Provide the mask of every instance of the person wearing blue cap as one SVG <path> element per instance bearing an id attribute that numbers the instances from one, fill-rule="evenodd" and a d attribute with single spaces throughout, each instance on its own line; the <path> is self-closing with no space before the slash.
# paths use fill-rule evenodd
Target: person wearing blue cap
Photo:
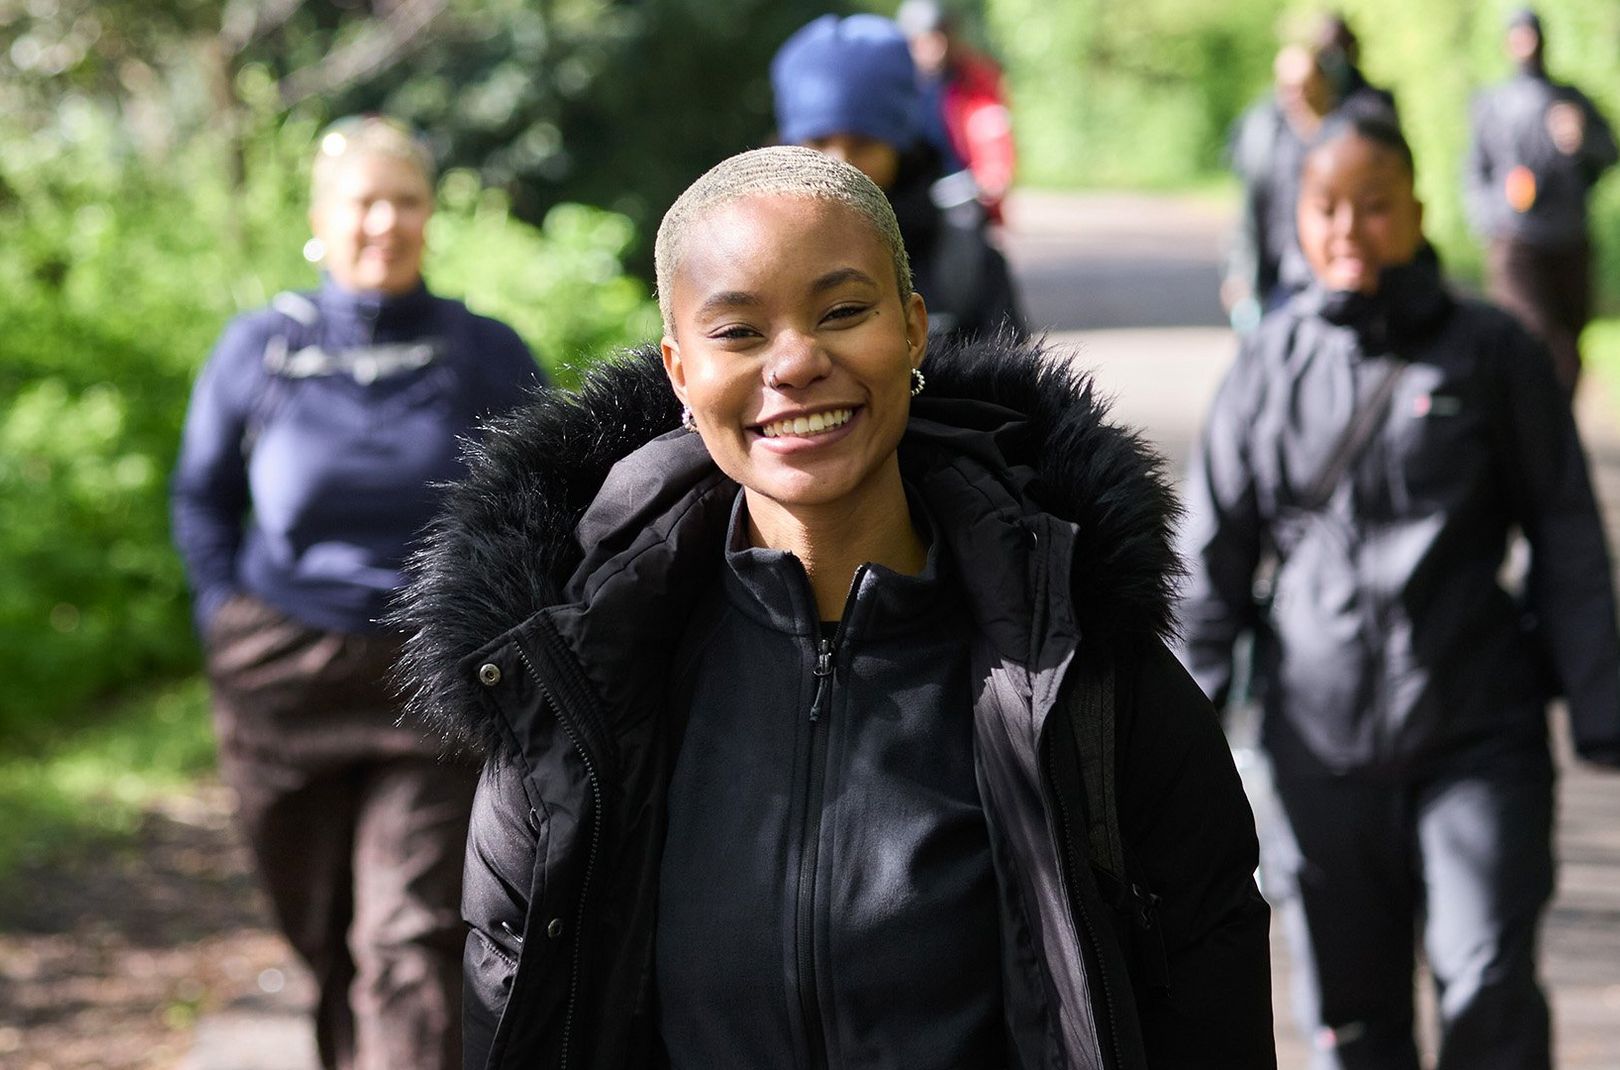
<path id="1" fill-rule="evenodd" d="M 920 124 L 921 102 L 916 68 L 905 35 L 892 19 L 863 13 L 845 18 L 827 14 L 805 25 L 785 42 L 772 61 L 771 73 L 779 140 L 824 151 L 858 168 L 884 191 L 896 214 L 915 275 L 915 287 L 928 304 L 931 336 L 965 337 L 1006 328 L 1021 336 L 1027 333 L 1005 259 L 986 237 L 985 217 L 972 176 L 964 170 L 946 174 L 937 150 L 925 140 Z"/>

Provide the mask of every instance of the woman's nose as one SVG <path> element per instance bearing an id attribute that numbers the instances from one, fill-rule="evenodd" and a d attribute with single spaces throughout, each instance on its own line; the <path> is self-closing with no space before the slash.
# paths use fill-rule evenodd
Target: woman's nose
<path id="1" fill-rule="evenodd" d="M 397 208 L 390 202 L 383 199 L 372 204 L 367 211 L 364 222 L 367 233 L 374 234 L 380 234 L 385 233 L 394 227 L 398 217 Z"/>
<path id="2" fill-rule="evenodd" d="M 782 334 L 764 365 L 766 385 L 776 389 L 799 389 L 809 385 L 826 375 L 831 363 L 826 353 L 812 334 L 791 331 Z"/>

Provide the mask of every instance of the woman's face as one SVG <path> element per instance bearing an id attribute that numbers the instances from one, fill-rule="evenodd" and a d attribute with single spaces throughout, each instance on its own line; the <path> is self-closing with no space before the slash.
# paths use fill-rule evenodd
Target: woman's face
<path id="1" fill-rule="evenodd" d="M 677 394 L 690 408 L 705 445 L 720 468 L 749 491 L 788 508 L 860 503 L 862 494 L 876 489 L 891 465 L 909 414 L 910 373 L 924 358 L 927 315 L 920 295 L 901 302 L 891 253 L 872 226 L 843 204 L 804 197 L 756 196 L 718 206 L 692 224 L 671 287 L 672 332 L 663 339 L 664 364 Z"/>
<path id="2" fill-rule="evenodd" d="M 1327 289 L 1373 294 L 1377 291 L 1382 270 L 1411 262 L 1422 242 L 1422 208 L 1415 196 L 1411 172 L 1396 151 L 1352 133 L 1335 139 L 1312 152 L 1305 161 L 1297 210 L 1297 229 L 1300 246 L 1318 282 Z"/>
<path id="3" fill-rule="evenodd" d="M 432 211 L 432 192 L 424 175 L 411 161 L 390 156 L 360 154 L 340 162 L 310 211 L 311 230 L 324 246 L 323 265 L 339 285 L 349 290 L 401 294 L 415 289 L 420 282 L 426 223 Z"/>

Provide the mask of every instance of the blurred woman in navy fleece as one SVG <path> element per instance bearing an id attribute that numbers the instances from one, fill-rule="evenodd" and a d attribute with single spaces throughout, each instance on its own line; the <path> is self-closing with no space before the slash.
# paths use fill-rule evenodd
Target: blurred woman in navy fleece
<path id="1" fill-rule="evenodd" d="M 323 1066 L 428 1070 L 459 1065 L 461 853 L 477 770 L 439 760 L 439 745 L 400 717 L 387 677 L 400 641 L 379 624 L 411 540 L 436 509 L 436 485 L 461 475 L 458 444 L 486 414 L 511 408 L 541 377 L 532 357 L 512 329 L 426 291 L 421 275 L 425 228 L 434 200 L 432 158 L 411 131 L 383 117 L 342 120 L 321 136 L 313 171 L 310 258 L 323 264 L 321 286 L 311 294 L 286 293 L 229 324 L 194 388 L 173 488 L 174 535 L 189 574 L 213 692 L 221 774 L 238 795 L 239 815 L 282 930 L 313 972 L 319 991 L 315 1027 Z"/>

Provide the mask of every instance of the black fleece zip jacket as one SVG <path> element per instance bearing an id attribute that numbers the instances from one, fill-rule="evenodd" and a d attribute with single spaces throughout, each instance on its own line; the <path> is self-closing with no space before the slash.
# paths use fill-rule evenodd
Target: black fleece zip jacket
<path id="1" fill-rule="evenodd" d="M 1266 913 L 1251 881 L 1257 853 L 1251 815 L 1210 705 L 1164 647 L 1176 564 L 1166 527 L 1175 510 L 1157 461 L 1134 436 L 1107 424 L 1086 380 L 1032 346 L 993 340 L 930 355 L 928 392 L 916 402 L 900 455 L 903 474 L 934 520 L 971 625 L 966 654 L 977 782 L 989 832 L 1001 937 L 1000 967 L 1008 1065 L 1113 1068 L 1273 1067 Z M 667 792 L 685 727 L 673 666 L 695 609 L 718 581 L 736 486 L 715 468 L 697 436 L 684 434 L 655 350 L 596 369 L 578 394 L 549 393 L 487 433 L 416 562 L 395 622 L 411 634 L 405 664 L 413 714 L 489 754 L 470 832 L 464 913 L 471 927 L 467 951 L 467 1066 L 651 1067 L 665 1065 L 653 968 Z M 1114 768 L 1083 771 L 1113 781 L 1128 879 L 1138 887 L 1139 921 L 1126 920 L 1087 863 L 1085 796 L 1066 704 L 1077 678 L 1106 657 L 1116 669 Z M 832 1048 L 819 1065 L 846 1065 Z"/>

